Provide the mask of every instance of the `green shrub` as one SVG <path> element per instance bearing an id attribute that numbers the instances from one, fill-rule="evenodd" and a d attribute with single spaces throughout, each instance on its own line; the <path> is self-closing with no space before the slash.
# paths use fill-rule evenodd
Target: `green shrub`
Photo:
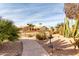
<path id="1" fill-rule="evenodd" d="M 28 37 L 33 37 L 35 35 L 31 34 L 28 34 Z"/>
<path id="2" fill-rule="evenodd" d="M 19 35 L 18 37 L 19 29 L 13 24 L 14 23 L 8 20 L 2 19 L 0 19 L 0 44 L 1 44 L 6 40 L 10 41 L 14 41 L 18 40 L 18 39 Z"/>
<path id="3" fill-rule="evenodd" d="M 40 40 L 45 40 L 46 38 L 46 33 L 44 32 L 40 32 L 36 34 L 36 38 Z"/>

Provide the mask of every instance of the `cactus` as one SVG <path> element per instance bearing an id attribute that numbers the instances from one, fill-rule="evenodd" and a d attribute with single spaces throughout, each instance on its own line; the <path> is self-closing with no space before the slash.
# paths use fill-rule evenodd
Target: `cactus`
<path id="1" fill-rule="evenodd" d="M 75 26 L 74 24 L 75 30 L 74 28 L 72 32 L 69 26 L 69 22 L 67 18 L 65 20 L 65 25 L 64 32 L 64 36 L 67 37 L 73 36 L 74 37 L 78 34 L 78 30 L 79 20 L 74 20 L 76 21 Z"/>
<path id="2" fill-rule="evenodd" d="M 64 34 L 65 37 L 69 37 L 69 22 L 67 18 L 65 18 L 65 23 Z"/>
<path id="3" fill-rule="evenodd" d="M 68 17 L 70 19 L 75 19 L 76 23 L 75 24 L 73 29 L 72 27 L 72 31 L 70 30 L 71 33 L 70 33 L 73 38 L 75 42 L 75 46 L 73 47 L 78 46 L 79 49 L 79 39 L 77 40 L 76 41 L 76 36 L 77 38 L 79 34 L 78 31 L 79 27 L 78 29 L 79 23 L 79 4 L 69 3 L 66 4 L 64 4 L 64 6 L 66 17 Z M 64 30 L 67 31 L 67 30 L 68 29 Z M 65 27 L 66 27 L 66 26 L 65 25 Z M 65 33 L 66 33 L 66 32 L 65 31 Z"/>
<path id="4" fill-rule="evenodd" d="M 78 33 L 78 30 L 79 20 L 76 20 L 75 27 L 75 28 L 72 35 L 73 35 L 74 38 L 75 38 Z M 75 40 L 76 39 L 74 39 L 74 40 Z"/>

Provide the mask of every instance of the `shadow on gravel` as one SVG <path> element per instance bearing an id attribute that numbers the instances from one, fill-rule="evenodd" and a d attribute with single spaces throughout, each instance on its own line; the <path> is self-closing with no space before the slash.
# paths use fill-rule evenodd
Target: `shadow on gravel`
<path id="1" fill-rule="evenodd" d="M 51 56 L 73 56 L 79 53 L 79 49 L 65 49 L 74 45 L 70 44 L 64 40 L 58 39 L 53 41 L 52 40 L 51 46 L 52 44 L 53 48 L 49 47 L 50 45 L 50 43 L 46 44 L 44 44 L 50 40 L 43 41 L 42 39 L 42 41 L 38 40 L 37 41 L 38 43 L 44 47 L 44 48 L 49 54 L 52 53 Z"/>

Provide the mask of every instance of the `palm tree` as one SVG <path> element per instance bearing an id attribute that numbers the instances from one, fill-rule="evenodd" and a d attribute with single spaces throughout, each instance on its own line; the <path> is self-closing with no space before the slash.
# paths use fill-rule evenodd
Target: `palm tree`
<path id="1" fill-rule="evenodd" d="M 30 27 L 34 27 L 36 25 L 30 24 L 26 24 Z"/>
<path id="2" fill-rule="evenodd" d="M 35 25 L 31 24 L 27 24 L 31 31 L 32 30 L 33 30 Z"/>

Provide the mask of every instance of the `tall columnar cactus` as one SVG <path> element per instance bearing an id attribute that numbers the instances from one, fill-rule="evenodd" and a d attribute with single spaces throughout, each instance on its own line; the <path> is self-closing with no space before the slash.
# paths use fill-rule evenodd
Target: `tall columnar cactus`
<path id="1" fill-rule="evenodd" d="M 64 35 L 66 37 L 71 37 L 71 36 L 75 38 L 78 33 L 78 30 L 79 20 L 75 20 L 76 22 L 75 21 L 73 32 L 71 29 L 69 25 L 69 22 L 67 18 L 66 17 L 65 22 Z"/>
<path id="2" fill-rule="evenodd" d="M 66 16 L 67 17 L 70 19 L 75 19 L 76 23 L 75 23 L 73 31 L 70 30 L 69 32 L 73 32 L 74 33 L 70 33 L 71 36 L 74 37 L 77 35 L 78 29 L 79 17 L 79 4 L 77 2 L 76 4 L 72 3 L 67 3 L 63 5 L 65 6 L 64 7 Z M 68 34 L 68 35 L 69 35 L 69 34 Z"/>
<path id="3" fill-rule="evenodd" d="M 75 37 L 76 36 L 78 32 L 79 20 L 76 20 L 76 22 L 74 26 L 75 27 L 73 33 L 73 37 Z"/>
<path id="4" fill-rule="evenodd" d="M 68 17 L 70 19 L 75 19 L 76 23 L 75 22 L 74 29 L 72 35 L 75 42 L 75 44 L 79 49 L 79 39 L 77 40 L 75 39 L 77 38 L 75 38 L 78 32 L 79 20 L 79 3 L 74 3 L 76 4 L 72 3 L 66 3 L 68 4 L 64 4 L 64 6 L 66 17 Z"/>
<path id="5" fill-rule="evenodd" d="M 69 37 L 69 22 L 67 18 L 65 18 L 65 23 L 64 34 L 65 37 Z"/>

